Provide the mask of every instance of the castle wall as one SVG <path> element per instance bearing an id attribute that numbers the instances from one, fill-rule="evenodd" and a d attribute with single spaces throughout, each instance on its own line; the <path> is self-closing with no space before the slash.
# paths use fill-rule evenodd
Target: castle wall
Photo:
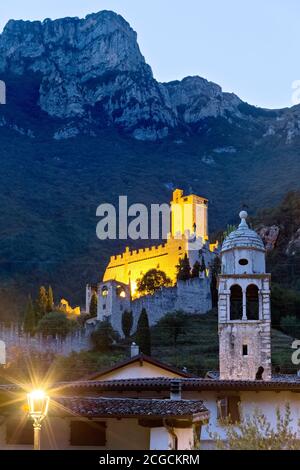
<path id="1" fill-rule="evenodd" d="M 41 354 L 57 354 L 67 356 L 73 352 L 79 352 L 85 350 L 89 350 L 91 347 L 90 335 L 94 328 L 87 325 L 84 329 L 68 334 L 65 338 L 55 337 L 44 337 L 40 334 L 37 334 L 33 337 L 28 334 L 25 334 L 17 324 L 13 324 L 10 326 L 0 323 L 0 340 L 5 343 L 6 355 L 6 361 L 11 362 L 17 359 L 20 355 Z"/>
<path id="2" fill-rule="evenodd" d="M 144 307 L 146 309 L 148 316 L 150 325 L 154 325 L 159 320 L 167 313 L 181 310 L 186 313 L 195 314 L 206 314 L 212 307 L 210 285 L 210 279 L 207 277 L 202 278 L 192 279 L 188 281 L 179 281 L 176 287 L 163 289 L 152 295 L 142 297 L 133 301 L 132 300 L 131 309 L 133 313 L 134 321 L 134 332 L 136 329 L 137 323 L 142 310 Z"/>

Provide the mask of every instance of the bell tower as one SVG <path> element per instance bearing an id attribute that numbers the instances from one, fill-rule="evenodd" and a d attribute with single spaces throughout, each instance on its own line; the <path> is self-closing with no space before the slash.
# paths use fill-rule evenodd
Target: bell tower
<path id="1" fill-rule="evenodd" d="M 250 229 L 246 221 L 248 214 L 243 210 L 239 215 L 241 219 L 239 227 L 228 236 L 223 243 L 221 251 L 221 271 L 218 284 L 218 314 L 220 379 L 227 380 L 271 380 L 271 327 L 270 304 L 270 274 L 266 274 L 265 259 L 265 249 L 262 240 L 256 232 Z"/>

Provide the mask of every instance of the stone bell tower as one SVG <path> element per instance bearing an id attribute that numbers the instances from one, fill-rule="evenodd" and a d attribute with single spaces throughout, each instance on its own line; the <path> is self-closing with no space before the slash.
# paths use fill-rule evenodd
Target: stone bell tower
<path id="1" fill-rule="evenodd" d="M 219 347 L 220 380 L 271 380 L 271 339 L 270 294 L 270 274 L 265 273 L 265 250 L 262 240 L 257 233 L 249 228 L 246 221 L 248 214 L 243 210 L 240 214 L 241 222 L 239 227 L 228 236 L 223 243 L 221 251 L 221 272 L 218 285 L 218 313 Z"/>

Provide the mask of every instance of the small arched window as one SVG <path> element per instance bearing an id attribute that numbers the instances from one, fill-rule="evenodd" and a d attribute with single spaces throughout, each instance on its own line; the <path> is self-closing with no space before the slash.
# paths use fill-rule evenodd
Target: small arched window
<path id="1" fill-rule="evenodd" d="M 126 297 L 126 293 L 123 287 L 119 285 L 118 284 L 116 291 L 118 296 L 122 298 L 125 298 Z"/>
<path id="2" fill-rule="evenodd" d="M 238 285 L 233 285 L 230 289 L 230 320 L 238 320 L 242 319 L 243 313 L 243 299 L 242 288 Z"/>
<path id="3" fill-rule="evenodd" d="M 101 293 L 103 297 L 106 297 L 108 294 L 108 290 L 107 286 L 104 286 L 102 289 Z"/>

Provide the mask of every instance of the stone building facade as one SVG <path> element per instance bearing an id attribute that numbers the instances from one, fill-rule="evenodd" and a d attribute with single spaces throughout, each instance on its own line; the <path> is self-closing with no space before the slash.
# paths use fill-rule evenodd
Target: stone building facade
<path id="1" fill-rule="evenodd" d="M 271 380 L 271 328 L 270 305 L 270 274 L 265 273 L 265 249 L 261 237 L 248 227 L 246 220 L 248 214 L 243 210 L 240 214 L 241 222 L 237 230 L 231 233 L 224 241 L 221 251 L 222 265 L 218 288 L 219 301 L 218 306 L 220 379 L 225 380 L 251 380 L 258 379 Z"/>

